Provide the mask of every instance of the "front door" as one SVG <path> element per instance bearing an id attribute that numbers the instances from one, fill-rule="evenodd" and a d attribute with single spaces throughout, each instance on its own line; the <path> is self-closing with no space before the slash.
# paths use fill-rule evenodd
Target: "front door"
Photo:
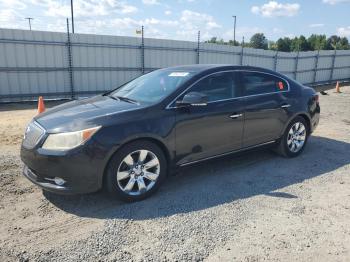
<path id="1" fill-rule="evenodd" d="M 242 98 L 239 98 L 240 92 L 236 80 L 236 73 L 232 72 L 219 72 L 206 77 L 198 82 L 190 88 L 183 95 L 178 98 L 180 101 L 187 92 L 199 92 L 204 94 L 208 97 L 208 101 L 207 105 L 201 106 L 191 106 L 184 108 L 176 108 L 176 145 L 177 163 L 181 165 L 186 163 L 203 159 L 240 149 L 242 146 L 243 122 L 243 117 L 242 113 L 244 109 Z"/>

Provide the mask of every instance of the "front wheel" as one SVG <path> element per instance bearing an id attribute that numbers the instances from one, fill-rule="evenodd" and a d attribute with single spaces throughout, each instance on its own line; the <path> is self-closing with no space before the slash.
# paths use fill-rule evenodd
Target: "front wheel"
<path id="1" fill-rule="evenodd" d="M 304 118 L 300 117 L 295 117 L 297 118 L 293 119 L 286 129 L 277 146 L 276 151 L 283 156 L 288 157 L 295 157 L 299 155 L 304 149 L 308 139 L 309 133 L 308 126 Z"/>
<path id="2" fill-rule="evenodd" d="M 147 141 L 136 141 L 126 145 L 113 156 L 108 166 L 106 176 L 106 187 L 109 193 L 116 196 L 125 201 L 136 201 L 144 199 L 154 193 L 159 187 L 166 176 L 167 164 L 163 151 L 155 144 Z"/>

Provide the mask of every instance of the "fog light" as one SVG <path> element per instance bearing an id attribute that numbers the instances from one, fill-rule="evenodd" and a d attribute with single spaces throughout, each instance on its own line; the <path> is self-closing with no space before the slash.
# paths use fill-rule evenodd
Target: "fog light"
<path id="1" fill-rule="evenodd" d="M 55 184 L 59 186 L 63 186 L 66 182 L 64 179 L 57 177 L 55 177 L 54 180 Z"/>

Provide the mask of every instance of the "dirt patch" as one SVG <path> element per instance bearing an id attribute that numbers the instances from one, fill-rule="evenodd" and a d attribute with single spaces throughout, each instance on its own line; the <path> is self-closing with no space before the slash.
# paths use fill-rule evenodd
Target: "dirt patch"
<path id="1" fill-rule="evenodd" d="M 19 260 L 25 258 L 29 251 L 40 252 L 50 252 L 51 247 L 64 243 L 67 239 L 67 232 L 71 236 L 79 238 L 89 234 L 104 223 L 102 220 L 98 220 L 86 222 L 84 219 L 61 210 L 54 205 L 43 195 L 42 191 L 22 176 L 22 170 L 23 166 L 19 154 L 20 146 L 25 128 L 32 118 L 36 113 L 36 104 L 9 104 L 0 106 L 0 130 L 2 130 L 0 136 L 0 146 L 1 148 L 0 157 L 0 237 L 1 248 L 0 249 L 0 261 L 6 261 Z M 55 102 L 53 103 L 48 103 L 48 107 L 58 104 Z"/>

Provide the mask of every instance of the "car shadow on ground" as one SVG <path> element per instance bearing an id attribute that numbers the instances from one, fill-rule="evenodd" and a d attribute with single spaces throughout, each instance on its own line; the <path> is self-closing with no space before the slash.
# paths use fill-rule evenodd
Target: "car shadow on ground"
<path id="1" fill-rule="evenodd" d="M 103 219 L 118 218 L 140 220 L 170 216 L 175 214 L 186 213 L 206 209 L 234 201 L 259 195 L 282 198 L 286 201 L 291 201 L 298 196 L 288 192 L 287 187 L 321 175 L 326 175 L 330 172 L 349 164 L 350 160 L 348 156 L 350 149 L 349 143 L 322 137 L 312 136 L 304 152 L 298 158 L 288 159 L 280 157 L 268 150 L 260 150 L 243 154 L 239 156 L 229 156 L 183 169 L 177 176 L 171 177 L 165 182 L 157 193 L 144 201 L 133 203 L 125 203 L 111 198 L 102 193 L 73 196 L 62 196 L 44 192 L 44 196 L 53 204 L 62 210 L 83 217 L 90 217 Z"/>

